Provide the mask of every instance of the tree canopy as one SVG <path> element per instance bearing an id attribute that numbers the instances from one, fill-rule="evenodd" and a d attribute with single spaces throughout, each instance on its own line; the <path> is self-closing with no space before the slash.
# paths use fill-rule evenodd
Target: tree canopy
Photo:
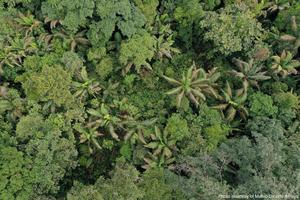
<path id="1" fill-rule="evenodd" d="M 296 199 L 300 197 L 300 112 L 299 108 L 300 30 L 300 2 L 294 0 L 83 0 L 0 0 L 0 200 L 7 200 L 90 200 L 212 200 L 242 196 L 248 199 Z"/>

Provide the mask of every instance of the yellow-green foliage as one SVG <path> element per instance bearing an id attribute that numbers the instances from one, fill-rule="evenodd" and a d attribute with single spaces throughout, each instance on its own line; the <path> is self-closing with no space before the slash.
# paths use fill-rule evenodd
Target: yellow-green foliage
<path id="1" fill-rule="evenodd" d="M 97 74 L 102 78 L 100 79 L 104 79 L 106 78 L 113 72 L 113 68 L 114 62 L 113 58 L 112 58 L 108 56 L 104 57 L 96 66 L 96 69 L 95 70 Z"/>
<path id="2" fill-rule="evenodd" d="M 220 143 L 225 140 L 229 132 L 229 128 L 224 125 L 218 124 L 214 124 L 214 125 L 207 127 L 203 130 L 204 134 L 204 136 L 207 140 L 207 149 L 210 151 L 215 149 L 219 143 Z"/>
<path id="3" fill-rule="evenodd" d="M 134 0 L 134 2 L 137 6 L 142 12 L 147 19 L 147 22 L 150 24 L 152 24 L 157 14 L 156 10 L 159 4 L 159 1 L 157 0 Z"/>
<path id="4" fill-rule="evenodd" d="M 280 93 L 274 94 L 273 97 L 275 103 L 280 109 L 284 109 L 288 110 L 289 109 L 293 109 L 298 108 L 299 104 L 299 98 L 290 92 L 282 92 Z"/>
<path id="5" fill-rule="evenodd" d="M 126 65 L 131 62 L 135 65 L 136 69 L 139 71 L 142 66 L 149 66 L 149 61 L 153 58 L 155 49 L 155 40 L 151 35 L 147 33 L 143 33 L 142 35 L 136 35 L 134 36 L 130 39 L 126 41 L 121 44 L 120 55 L 119 60 L 121 64 Z"/>
<path id="6" fill-rule="evenodd" d="M 71 77 L 59 64 L 54 66 L 44 66 L 40 72 L 33 72 L 19 78 L 19 79 L 26 94 L 29 99 L 37 101 L 49 101 L 49 100 L 53 101 L 56 105 L 61 106 L 61 105 L 68 106 L 74 101 L 72 95 L 70 91 L 71 81 Z"/>
<path id="7" fill-rule="evenodd" d="M 261 42 L 264 37 L 263 30 L 260 23 L 256 19 L 246 5 L 242 4 L 236 5 L 228 6 L 223 9 L 218 13 L 214 12 L 208 12 L 205 16 L 204 20 L 201 21 L 200 25 L 203 30 L 204 40 L 211 43 L 213 47 L 210 51 L 213 53 L 220 53 L 226 56 L 239 51 L 248 52 L 253 48 L 255 43 Z"/>
<path id="8" fill-rule="evenodd" d="M 274 105 L 272 97 L 268 95 L 264 94 L 260 92 L 258 92 L 250 96 L 250 113 L 254 116 L 274 116 L 276 113 L 277 115 L 278 110 L 277 106 Z"/>
<path id="9" fill-rule="evenodd" d="M 165 130 L 166 131 L 171 135 L 171 138 L 176 140 L 179 141 L 183 140 L 185 138 L 189 137 L 190 134 L 187 122 L 184 118 L 183 120 L 182 117 L 178 114 L 173 114 L 168 120 L 166 125 Z"/>

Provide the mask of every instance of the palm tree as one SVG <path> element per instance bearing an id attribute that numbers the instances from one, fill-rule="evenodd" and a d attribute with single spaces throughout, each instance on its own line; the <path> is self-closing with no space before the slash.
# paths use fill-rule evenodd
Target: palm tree
<path id="1" fill-rule="evenodd" d="M 132 116 L 127 115 L 122 117 L 122 123 L 124 127 L 126 133 L 124 137 L 125 142 L 126 141 L 130 141 L 131 144 L 135 144 L 138 141 L 145 143 L 144 135 L 144 131 L 146 127 L 148 127 L 152 125 L 156 122 L 157 119 L 142 120 L 140 119 L 140 115 Z"/>
<path id="2" fill-rule="evenodd" d="M 258 88 L 259 86 L 258 81 L 262 81 L 267 80 L 271 78 L 270 76 L 266 76 L 267 71 L 262 71 L 263 66 L 256 65 L 254 62 L 254 59 L 250 59 L 250 60 L 248 63 L 238 59 L 234 58 L 233 60 L 234 64 L 238 67 L 238 71 L 236 70 L 232 70 L 231 73 L 232 74 L 236 77 L 240 78 L 242 80 L 244 85 L 246 89 L 248 88 L 249 84 L 254 86 Z"/>
<path id="3" fill-rule="evenodd" d="M 4 73 L 3 72 L 3 67 L 6 65 L 12 68 L 16 67 L 14 66 L 21 67 L 21 57 L 17 54 L 13 53 L 9 47 L 5 48 L 0 53 L 0 74 Z"/>
<path id="4" fill-rule="evenodd" d="M 175 53 L 180 53 L 180 50 L 177 48 L 173 47 L 174 42 L 171 28 L 169 24 L 167 25 L 163 25 L 158 18 L 156 21 L 156 24 L 157 28 L 154 28 L 153 34 L 156 35 L 157 35 L 156 40 L 156 46 L 155 53 L 157 58 L 161 60 L 162 59 L 165 57 L 170 58 L 172 58 L 172 54 Z"/>
<path id="5" fill-rule="evenodd" d="M 206 95 L 211 95 L 215 97 L 218 97 L 217 93 L 214 88 L 216 85 L 215 83 L 220 76 L 220 72 L 216 72 L 216 68 L 213 69 L 207 73 L 202 68 L 196 69 L 195 64 L 194 62 L 193 65 L 189 68 L 187 72 L 182 74 L 182 79 L 180 80 L 176 80 L 172 78 L 165 76 L 163 76 L 168 82 L 177 87 L 167 92 L 168 95 L 177 95 L 177 106 L 180 107 L 182 99 L 184 95 L 187 96 L 197 107 L 199 104 L 199 100 L 205 101 L 206 99 Z"/>
<path id="6" fill-rule="evenodd" d="M 4 47 L 0 53 L 0 73 L 2 70 L 2 66 L 6 65 L 13 68 L 14 67 L 21 67 L 22 65 L 23 58 L 30 54 L 34 53 L 38 50 L 37 45 L 34 39 L 34 37 L 28 37 L 30 36 L 23 37 L 22 35 L 18 34 L 17 35 L 17 36 L 13 38 L 8 37 L 4 43 Z"/>
<path id="7" fill-rule="evenodd" d="M 291 4 L 285 1 L 276 0 L 273 2 L 274 1 L 270 2 L 265 2 L 265 5 L 266 3 L 268 8 L 267 11 L 270 11 L 268 12 L 273 13 L 277 12 L 281 10 L 283 10 L 289 7 L 290 5 Z"/>
<path id="8" fill-rule="evenodd" d="M 284 50 L 281 54 L 280 56 L 274 56 L 270 57 L 273 59 L 272 67 L 271 67 L 274 71 L 274 73 L 279 74 L 284 77 L 285 77 L 290 74 L 297 74 L 297 72 L 296 68 L 300 66 L 300 62 L 298 60 L 294 60 L 293 57 L 292 53 L 289 52 Z"/>
<path id="9" fill-rule="evenodd" d="M 45 23 L 49 23 L 50 21 L 50 29 L 52 29 L 59 25 L 60 23 L 61 25 L 61 21 L 57 19 L 56 20 L 52 19 L 48 18 L 50 17 L 45 17 L 44 22 Z"/>
<path id="10" fill-rule="evenodd" d="M 168 36 L 166 39 L 163 35 L 156 38 L 156 48 L 155 53 L 156 51 L 156 56 L 161 60 L 163 57 L 172 58 L 172 54 L 175 53 L 180 53 L 180 50 L 172 46 L 174 42 L 172 39 L 172 36 Z"/>
<path id="11" fill-rule="evenodd" d="M 103 85 L 101 85 L 103 89 L 103 93 L 102 97 L 103 101 L 105 101 L 110 98 L 114 98 L 114 97 L 118 96 L 118 92 L 119 82 L 112 82 L 112 79 L 109 79 L 109 80 L 103 83 Z"/>
<path id="12" fill-rule="evenodd" d="M 286 34 L 281 36 L 280 39 L 285 42 L 288 42 L 290 44 L 289 49 L 292 53 L 294 55 L 296 55 L 298 53 L 298 49 L 300 46 L 300 31 L 298 25 L 296 21 L 296 17 L 294 16 L 292 16 L 291 19 L 291 26 L 292 34 Z"/>
<path id="13" fill-rule="evenodd" d="M 93 79 L 89 79 L 85 68 L 84 66 L 81 70 L 79 79 L 80 78 L 79 82 L 73 82 L 72 85 L 75 89 L 76 91 L 74 95 L 76 96 L 74 97 L 79 97 L 79 98 L 81 101 L 88 97 L 90 95 L 94 96 L 93 97 L 101 91 L 100 83 Z"/>
<path id="14" fill-rule="evenodd" d="M 142 167 L 146 169 L 150 167 L 168 165 L 166 164 L 171 164 L 174 160 L 172 157 L 173 153 L 176 149 L 176 140 L 174 139 L 170 139 L 169 135 L 167 131 L 163 131 L 163 133 L 156 125 L 155 128 L 155 133 L 150 135 L 151 141 L 148 143 L 144 144 L 145 147 L 151 150 L 151 152 L 148 152 L 148 157 L 145 157 L 144 160 L 147 163 Z"/>
<path id="15" fill-rule="evenodd" d="M 15 19 L 16 22 L 21 26 L 21 30 L 25 30 L 25 36 L 28 36 L 33 30 L 38 28 L 41 27 L 42 23 L 42 22 L 34 18 L 34 15 L 33 15 L 28 12 L 28 13 L 24 15 L 25 14 L 20 13 L 18 18 Z"/>
<path id="16" fill-rule="evenodd" d="M 212 107 L 212 108 L 218 109 L 225 112 L 226 120 L 231 121 L 235 118 L 237 113 L 244 119 L 248 116 L 248 112 L 246 108 L 245 109 L 244 104 L 247 98 L 247 90 L 244 88 L 238 89 L 233 92 L 228 82 L 226 82 L 226 86 L 225 90 L 222 90 L 223 96 L 221 99 L 221 104 Z"/>
<path id="17" fill-rule="evenodd" d="M 94 149 L 94 147 L 97 149 L 102 149 L 102 148 L 98 142 L 97 138 L 103 135 L 103 134 L 98 131 L 96 127 L 90 128 L 92 127 L 82 127 L 81 124 L 76 124 L 75 123 L 74 128 L 79 134 L 80 132 L 80 139 L 79 143 L 87 143 L 88 147 L 90 153 L 93 153 Z"/>
<path id="18" fill-rule="evenodd" d="M 4 83 L 4 84 L 0 86 L 0 99 L 2 97 L 6 97 L 7 96 L 8 88 L 7 89 L 8 83 Z"/>
<path id="19" fill-rule="evenodd" d="M 62 30 L 61 31 L 54 34 L 54 37 L 57 37 L 63 39 L 70 47 L 71 51 L 75 51 L 76 47 L 80 45 L 85 46 L 89 45 L 89 41 L 86 37 L 85 39 L 85 31 L 82 31 L 75 34 L 71 33 L 66 32 L 68 31 Z"/>
<path id="20" fill-rule="evenodd" d="M 44 42 L 46 46 L 48 49 L 51 48 L 52 45 L 51 44 L 52 38 L 53 40 L 56 36 L 57 37 L 65 39 L 68 38 L 67 34 L 63 30 L 61 35 L 61 33 L 53 33 L 52 30 L 53 29 L 59 24 L 61 23 L 60 20 L 52 20 L 48 17 L 47 16 L 44 20 L 44 22 L 45 24 L 50 22 L 50 32 L 45 32 L 40 34 L 39 37 L 39 41 Z"/>
<path id="21" fill-rule="evenodd" d="M 100 109 L 91 109 L 87 110 L 87 112 L 92 118 L 90 121 L 87 126 L 90 127 L 102 127 L 106 129 L 115 140 L 120 141 L 118 134 L 115 132 L 116 128 L 123 128 L 121 121 L 122 123 L 122 121 L 118 116 L 114 116 L 106 105 L 102 104 L 101 103 Z"/>

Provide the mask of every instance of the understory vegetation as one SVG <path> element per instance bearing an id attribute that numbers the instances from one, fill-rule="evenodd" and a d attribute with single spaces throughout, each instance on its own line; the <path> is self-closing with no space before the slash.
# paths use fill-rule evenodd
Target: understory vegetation
<path id="1" fill-rule="evenodd" d="M 299 82 L 300 56 L 300 2 L 296 0 L 0 0 L 0 200 L 218 200 L 224 195 L 289 195 L 294 198 L 300 198 L 300 116 L 299 104 L 300 86 Z M 252 197 L 252 199 L 271 199 L 266 197 Z"/>

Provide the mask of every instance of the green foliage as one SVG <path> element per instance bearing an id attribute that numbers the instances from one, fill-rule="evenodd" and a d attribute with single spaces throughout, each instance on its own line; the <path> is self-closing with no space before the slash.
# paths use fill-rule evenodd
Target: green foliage
<path id="1" fill-rule="evenodd" d="M 185 44 L 186 48 L 190 48 L 191 47 L 194 40 L 193 37 L 199 35 L 195 34 L 199 31 L 199 22 L 202 17 L 203 17 L 204 13 L 204 12 L 201 5 L 198 0 L 192 0 L 187 2 L 183 0 L 178 1 L 178 2 L 174 11 L 174 17 L 176 21 L 177 21 L 179 25 L 177 29 L 178 29 L 178 34 L 180 38 Z"/>
<path id="2" fill-rule="evenodd" d="M 144 197 L 141 199 L 146 200 L 171 200 L 173 195 L 172 194 L 172 190 L 170 186 L 166 183 L 166 179 L 164 174 L 164 170 L 160 168 L 151 168 L 153 169 L 146 170 L 146 171 L 143 175 L 139 185 L 145 192 Z"/>
<path id="3" fill-rule="evenodd" d="M 144 195 L 144 191 L 140 188 L 138 184 L 139 178 L 139 172 L 132 166 L 122 163 L 118 163 L 114 171 L 112 172 L 111 177 L 106 179 L 102 177 L 99 177 L 94 185 L 88 185 L 86 186 L 81 183 L 76 182 L 73 187 L 69 192 L 66 199 L 74 200 L 83 198 L 88 199 L 103 200 L 101 199 L 110 200 L 118 199 L 123 200 L 132 200 L 141 199 Z"/>
<path id="4" fill-rule="evenodd" d="M 274 93 L 272 96 L 275 105 L 278 106 L 278 119 L 281 120 L 283 125 L 289 126 L 294 123 L 295 118 L 297 117 L 296 114 L 299 108 L 299 97 L 290 92 L 277 92 L 279 93 Z"/>
<path id="5" fill-rule="evenodd" d="M 270 83 L 266 83 L 266 84 L 262 86 L 265 87 L 265 91 L 270 93 L 270 94 L 274 93 L 287 92 L 288 90 L 288 85 L 282 82 L 268 82 Z"/>
<path id="6" fill-rule="evenodd" d="M 89 41 L 85 38 L 85 31 L 81 31 L 76 33 L 70 33 L 64 30 L 62 30 L 59 32 L 54 34 L 54 37 L 62 39 L 63 43 L 63 47 L 66 49 L 71 49 L 69 50 L 74 51 L 77 49 L 79 49 L 79 46 L 85 46 L 89 45 Z"/>
<path id="7" fill-rule="evenodd" d="M 88 38 L 91 42 L 92 45 L 96 47 L 104 47 L 110 38 L 115 28 L 115 24 L 111 23 L 109 19 L 104 19 L 99 22 L 95 22 L 90 24 L 89 27 Z"/>
<path id="8" fill-rule="evenodd" d="M 4 7 L 5 3 L 6 5 L 7 3 L 10 8 L 16 6 L 16 5 L 21 3 L 24 4 L 30 3 L 32 0 L 1 0 L 0 2 L 1 8 Z"/>
<path id="9" fill-rule="evenodd" d="M 88 147 L 90 153 L 93 153 L 94 149 L 93 151 L 94 148 L 100 150 L 98 149 L 102 149 L 102 148 L 99 143 L 97 139 L 99 137 L 104 134 L 102 134 L 95 129 L 97 128 L 84 128 L 79 124 L 75 124 L 74 127 L 74 129 L 80 133 L 80 143 L 87 143 Z"/>
<path id="10" fill-rule="evenodd" d="M 132 155 L 132 149 L 130 143 L 125 143 L 121 146 L 120 150 L 120 154 L 125 158 L 129 160 L 131 159 Z"/>
<path id="11" fill-rule="evenodd" d="M 136 169 L 131 166 L 120 164 L 122 165 L 117 165 L 116 169 L 112 173 L 112 177 L 107 179 L 100 176 L 94 185 L 85 185 L 79 182 L 75 182 L 71 190 L 68 192 L 67 197 L 68 200 L 75 200 L 83 198 L 88 199 L 102 200 L 103 199 L 107 200 L 112 199 L 130 199 L 134 200 L 138 199 L 151 200 L 161 199 L 166 200 L 171 200 L 174 195 L 172 189 L 167 182 L 166 178 L 164 174 L 164 170 L 159 168 L 155 168 L 147 170 L 144 174 L 140 176 Z"/>
<path id="12" fill-rule="evenodd" d="M 119 137 L 117 133 L 116 134 L 116 129 L 121 128 L 122 128 L 122 126 L 120 116 L 116 115 L 114 115 L 111 109 L 111 108 L 104 104 L 100 104 L 102 105 L 96 109 L 91 109 L 87 110 L 87 113 L 91 116 L 89 124 L 86 126 L 93 128 L 95 132 L 99 127 L 101 127 L 107 130 L 111 136 L 113 138 L 118 141 L 119 141 Z M 96 135 L 100 136 L 97 134 L 96 134 Z"/>
<path id="13" fill-rule="evenodd" d="M 16 128 L 16 138 L 21 141 L 27 141 L 33 138 L 38 137 L 43 134 L 43 130 L 46 130 L 50 127 L 44 127 L 42 126 L 40 125 L 44 123 L 44 120 L 42 116 L 38 114 L 34 114 L 36 115 L 30 115 L 22 117 Z M 38 130 L 42 127 L 44 128 L 41 130 Z"/>
<path id="14" fill-rule="evenodd" d="M 156 58 L 159 58 L 160 62 L 165 57 L 171 59 L 172 59 L 172 54 L 179 53 L 180 53 L 180 50 L 174 46 L 175 41 L 174 40 L 174 33 L 173 35 L 170 25 L 171 24 L 163 25 L 162 22 L 158 21 L 156 26 L 158 26 L 157 29 L 159 29 L 155 32 L 160 35 L 156 36 L 156 50 L 155 55 L 156 53 Z"/>
<path id="15" fill-rule="evenodd" d="M 178 199 L 202 199 L 207 200 L 214 199 L 218 199 L 219 194 L 223 194 L 226 195 L 230 193 L 229 187 L 226 183 L 222 181 L 218 181 L 220 178 L 221 167 L 215 164 L 214 159 L 203 153 L 196 157 L 185 157 L 179 164 L 175 166 L 175 171 L 178 173 L 185 173 L 189 175 L 187 177 L 177 176 L 173 174 L 167 173 L 167 181 L 173 188 L 178 193 L 184 196 Z"/>
<path id="16" fill-rule="evenodd" d="M 88 17 L 92 17 L 95 5 L 93 0 L 77 0 L 73 1 L 67 0 L 60 1 L 56 0 L 50 0 L 43 2 L 41 8 L 43 15 L 47 16 L 50 20 L 59 20 L 62 25 L 66 27 L 69 31 L 76 32 L 81 26 L 85 26 Z"/>
<path id="17" fill-rule="evenodd" d="M 199 105 L 199 115 L 191 115 L 187 117 L 190 133 L 190 140 L 185 140 L 183 145 L 182 145 L 181 149 L 184 155 L 193 155 L 197 152 L 201 151 L 205 149 L 211 151 L 213 151 L 222 140 L 226 139 L 226 135 L 227 135 L 229 131 L 229 127 L 226 125 L 225 121 L 222 117 L 221 113 L 215 109 L 211 108 L 204 104 Z"/>
<path id="18" fill-rule="evenodd" d="M 183 1 L 179 1 L 178 6 L 175 10 L 174 16 L 177 21 L 181 24 L 185 26 L 190 25 L 198 21 L 201 16 L 202 7 L 201 6 L 197 1 L 194 0 L 187 3 L 186 3 Z"/>
<path id="19" fill-rule="evenodd" d="M 239 153 L 235 153 L 231 151 L 228 152 L 232 160 L 239 166 L 239 170 L 235 172 L 239 178 L 237 179 L 240 183 L 235 192 L 237 193 L 242 192 L 248 194 L 250 194 L 258 189 L 260 193 L 268 193 L 275 194 L 285 192 L 294 193 L 300 185 L 292 179 L 285 179 L 286 176 L 294 177 L 290 170 L 277 170 L 282 169 L 282 165 L 288 160 L 287 153 L 288 149 L 285 146 L 284 130 L 279 121 L 266 118 L 256 118 L 249 122 L 247 127 L 251 130 L 251 134 L 255 137 L 255 143 L 251 144 L 250 140 L 243 138 L 239 142 L 235 141 L 238 145 L 235 151 Z M 289 165 L 290 169 L 294 168 L 296 166 Z M 244 156 L 237 156 L 242 155 Z"/>
<path id="20" fill-rule="evenodd" d="M 287 157 L 289 149 L 285 147 L 284 129 L 282 127 L 280 121 L 263 117 L 259 117 L 248 121 L 246 129 L 249 130 L 254 141 L 252 141 L 246 137 L 230 139 L 221 145 L 217 152 L 210 157 L 201 154 L 196 157 L 185 159 L 185 163 L 179 164 L 176 168 L 192 173 L 198 172 L 197 176 L 191 176 L 191 180 L 201 177 L 202 174 L 210 174 L 206 180 L 202 180 L 204 187 L 213 184 L 207 180 L 218 179 L 223 176 L 227 183 L 221 187 L 221 181 L 213 182 L 215 186 L 210 189 L 223 188 L 222 194 L 229 194 L 229 187 L 232 185 L 230 193 L 237 194 L 251 194 L 257 190 L 261 193 L 265 193 L 276 194 L 284 192 L 296 193 L 299 184 L 292 179 L 283 178 L 287 175 L 295 177 L 290 170 L 283 170 L 282 166 L 288 157 Z M 205 191 L 204 194 L 208 195 L 220 194 L 214 190 L 211 194 L 208 190 L 202 189 L 197 191 Z M 183 184 L 184 190 L 189 192 L 189 196 L 193 194 L 187 184 Z M 297 166 L 292 164 L 288 166 L 293 168 Z M 198 183 L 197 187 L 203 186 Z"/>
<path id="21" fill-rule="evenodd" d="M 125 36 L 130 37 L 132 36 L 139 31 L 144 24 L 146 19 L 138 8 L 134 6 L 131 2 L 127 0 L 115 1 L 102 0 L 98 2 L 97 3 L 97 12 L 102 19 L 104 20 L 109 17 L 110 19 L 114 19 L 118 20 L 116 22 L 117 26 L 121 31 L 121 33 Z"/>
<path id="22" fill-rule="evenodd" d="M 97 180 L 96 184 L 96 188 L 97 186 L 99 192 L 103 195 L 103 199 L 108 200 L 113 200 L 117 199 L 124 200 L 133 200 L 140 199 L 144 196 L 144 192 L 138 187 L 139 172 L 132 166 L 127 165 L 123 166 L 118 166 L 117 164 L 116 168 L 113 173 L 111 179 L 105 179 L 101 177 Z"/>
<path id="23" fill-rule="evenodd" d="M 202 3 L 205 10 L 212 10 L 216 7 L 221 4 L 221 0 L 202 0 L 200 1 L 204 3 Z"/>
<path id="24" fill-rule="evenodd" d="M 17 200 L 25 199 L 29 199 L 34 193 L 33 188 L 25 182 L 28 177 L 28 169 L 26 169 L 26 165 L 30 164 L 30 160 L 24 158 L 24 153 L 20 152 L 14 147 L 6 147 L 2 146 L 0 149 L 1 155 L 0 173 L 1 175 L 0 190 L 1 196 L 0 194 L 1 199 L 19 199 Z"/>
<path id="25" fill-rule="evenodd" d="M 72 189 L 68 192 L 67 196 L 67 200 L 80 200 L 84 199 L 89 200 L 103 200 L 101 193 L 99 193 L 95 187 L 96 186 L 90 185 L 91 186 L 86 186 L 79 182 L 75 182 L 73 185 Z"/>
<path id="26" fill-rule="evenodd" d="M 77 73 L 84 68 L 83 65 L 83 59 L 77 54 L 71 51 L 67 51 L 69 52 L 64 52 L 62 57 L 60 61 L 64 64 L 64 69 L 69 72 L 71 76 L 73 76 Z"/>
<path id="27" fill-rule="evenodd" d="M 11 121 L 16 121 L 20 116 L 21 118 L 23 111 L 24 113 L 24 99 L 21 98 L 19 93 L 17 90 L 8 88 L 4 86 L 2 86 L 0 90 L 2 90 L 2 94 L 0 96 L 0 111 L 1 115 L 6 116 L 7 119 Z"/>
<path id="28" fill-rule="evenodd" d="M 91 96 L 95 97 L 100 91 L 102 89 L 100 86 L 99 82 L 93 79 L 91 79 L 89 78 L 85 67 L 82 67 L 80 71 L 79 75 L 77 75 L 78 83 L 77 81 L 72 83 L 72 87 L 76 92 L 74 93 L 74 97 L 79 99 L 81 101 Z"/>
<path id="29" fill-rule="evenodd" d="M 1 69 L 5 66 L 9 68 L 8 69 L 12 70 L 13 69 L 20 68 L 21 66 L 21 60 L 37 51 L 37 44 L 34 37 L 28 36 L 23 37 L 20 33 L 18 33 L 13 37 L 5 37 L 2 42 L 2 47 L 4 44 L 5 48 L 5 49 L 1 50 L 0 53 L 0 60 L 1 58 L 0 65 L 0 72 L 3 73 L 3 69 Z"/>
<path id="30" fill-rule="evenodd" d="M 257 92 L 249 97 L 250 99 L 250 114 L 254 116 L 273 116 L 277 114 L 278 110 L 278 108 L 274 105 L 272 97 L 268 95 L 264 94 L 260 92 Z"/>
<path id="31" fill-rule="evenodd" d="M 59 184 L 66 174 L 66 172 L 76 166 L 76 160 L 77 152 L 71 139 L 63 136 L 63 134 L 55 124 L 50 119 L 44 120 L 39 114 L 33 114 L 21 118 L 20 122 L 17 125 L 16 137 L 19 150 L 15 147 L 11 146 L 5 146 L 1 147 L 1 155 L 5 155 L 1 161 L 0 173 L 2 178 L 3 178 L 1 190 L 8 191 L 3 193 L 3 199 L 9 199 L 13 198 L 18 199 L 31 199 L 49 195 L 49 197 L 56 194 L 60 188 Z"/>
<path id="32" fill-rule="evenodd" d="M 278 13 L 278 16 L 275 21 L 276 27 L 281 30 L 288 30 L 288 32 L 291 32 L 291 28 L 289 23 L 286 22 L 290 22 L 290 20 L 292 16 L 296 16 L 297 21 L 300 20 L 300 13 L 299 15 L 300 7 L 300 3 L 296 3 L 295 5 L 283 10 Z"/>
<path id="33" fill-rule="evenodd" d="M 224 122 L 222 118 L 222 117 L 218 111 L 212 108 L 211 108 L 204 104 L 202 104 L 199 108 L 199 115 L 195 118 L 193 120 L 195 119 L 195 122 L 200 126 L 204 128 L 215 124 L 220 124 Z"/>
<path id="34" fill-rule="evenodd" d="M 260 23 L 256 20 L 251 12 L 246 5 L 243 4 L 226 6 L 220 13 L 212 12 L 208 12 L 205 16 L 205 18 L 201 21 L 200 25 L 203 30 L 204 34 L 204 40 L 212 44 L 213 48 L 209 50 L 212 53 L 220 53 L 226 56 L 240 51 L 247 52 L 253 48 L 253 44 L 261 42 L 264 37 L 263 30 Z"/>
<path id="35" fill-rule="evenodd" d="M 166 102 L 166 96 L 161 91 L 157 90 L 149 90 L 151 89 L 145 90 L 141 90 L 141 88 L 140 87 L 137 91 L 128 97 L 130 103 L 131 103 L 137 107 L 140 111 L 143 117 L 147 119 L 156 118 L 158 118 L 158 122 L 164 120 L 164 117 L 167 111 L 165 106 Z"/>
<path id="36" fill-rule="evenodd" d="M 142 26 L 145 24 L 146 20 L 145 16 L 142 13 L 135 5 L 128 0 L 123 0 L 119 1 L 113 0 L 114 1 L 108 0 L 100 0 L 96 2 L 96 12 L 102 20 L 94 22 L 90 25 L 89 38 L 91 41 L 92 45 L 99 46 L 101 47 L 105 45 L 111 37 L 116 27 L 118 28 L 123 35 L 129 38 L 138 33 L 142 30 Z"/>

